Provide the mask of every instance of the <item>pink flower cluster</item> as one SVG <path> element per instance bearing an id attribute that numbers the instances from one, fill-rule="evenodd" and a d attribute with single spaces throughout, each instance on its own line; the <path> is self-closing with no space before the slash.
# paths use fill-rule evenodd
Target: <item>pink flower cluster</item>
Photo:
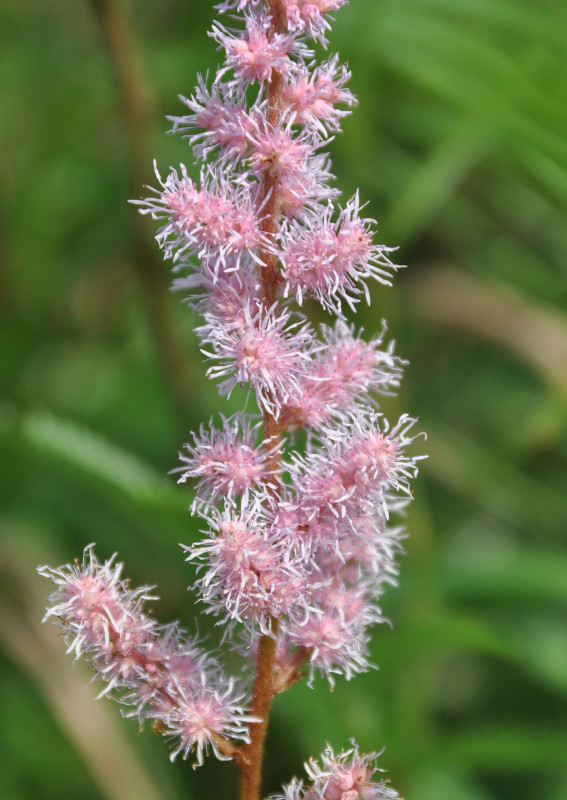
<path id="1" fill-rule="evenodd" d="M 199 765 L 210 748 L 219 759 L 230 758 L 230 754 L 219 747 L 220 736 L 248 741 L 248 724 L 255 719 L 247 714 L 243 705 L 244 693 L 236 687 L 234 680 L 226 677 L 217 661 L 210 655 L 203 652 L 176 624 L 161 626 L 142 611 L 144 602 L 154 599 L 148 586 L 133 590 L 121 578 L 123 565 L 114 563 L 115 556 L 101 565 L 89 544 L 84 552 L 82 561 L 55 569 L 45 566 L 38 568 L 39 574 L 52 580 L 58 586 L 51 596 L 46 618 L 53 616 L 64 633 L 69 652 L 89 660 L 97 677 L 106 684 L 100 695 L 111 695 L 122 704 L 131 707 L 129 714 L 158 723 L 166 737 L 174 740 L 172 756 L 194 752 Z"/>
<path id="2" fill-rule="evenodd" d="M 378 603 L 384 587 L 395 582 L 402 529 L 389 521 L 411 498 L 410 481 L 416 476 L 418 457 L 408 455 L 414 420 L 404 414 L 393 426 L 381 415 L 376 397 L 398 389 L 404 364 L 385 341 L 386 326 L 367 342 L 344 317 L 364 298 L 369 302 L 368 278 L 388 286 L 397 268 L 390 259 L 393 248 L 374 243 L 375 221 L 362 216 L 358 194 L 339 207 L 324 147 L 356 102 L 346 85 L 350 75 L 334 55 L 317 67 L 309 38 L 326 46 L 331 17 L 347 0 L 227 0 L 216 7 L 229 14 L 230 28 L 216 21 L 211 33 L 225 59 L 210 87 L 203 78 L 186 104 L 189 114 L 172 118 L 174 128 L 188 140 L 201 172 L 193 179 L 184 165 L 172 170 L 150 197 L 137 201 L 140 211 L 161 223 L 156 239 L 177 274 L 174 285 L 203 318 L 196 330 L 208 365 L 207 375 L 225 396 L 241 385 L 248 388 L 246 408 L 214 428 L 202 426 L 180 453 L 179 482 L 196 481 L 192 511 L 204 519 L 203 539 L 183 548 L 196 573 L 192 588 L 245 660 L 254 660 L 262 637 L 276 638 L 274 691 L 283 692 L 302 676 L 350 677 L 368 669 L 369 628 L 384 619 Z M 58 584 L 48 615 L 60 620 L 74 655 L 88 657 L 109 693 L 134 709 L 132 713 L 159 721 L 173 744 L 173 755 L 195 751 L 198 763 L 209 749 L 222 759 L 235 754 L 235 741 L 249 742 L 248 725 L 257 721 L 247 711 L 247 691 L 174 626 L 161 627 L 141 611 L 147 590 L 130 591 L 112 560 L 101 565 L 88 547 L 82 564 L 40 571 Z M 398 796 L 383 783 L 372 781 L 374 756 L 360 756 L 356 747 L 336 757 L 327 748 L 321 766 L 309 762 L 310 787 L 296 781 L 285 789 L 285 800 L 376 800 Z M 337 317 L 335 323 L 314 328 L 301 313 L 308 297 Z"/>
<path id="3" fill-rule="evenodd" d="M 398 800 L 400 795 L 384 780 L 374 780 L 374 775 L 378 770 L 374 764 L 379 754 L 373 753 L 360 755 L 357 746 L 352 742 L 352 748 L 336 756 L 329 745 L 321 756 L 321 764 L 312 759 L 306 765 L 306 771 L 311 782 L 306 785 L 296 778 L 288 785 L 284 787 L 284 793 L 273 797 L 272 800 Z"/>

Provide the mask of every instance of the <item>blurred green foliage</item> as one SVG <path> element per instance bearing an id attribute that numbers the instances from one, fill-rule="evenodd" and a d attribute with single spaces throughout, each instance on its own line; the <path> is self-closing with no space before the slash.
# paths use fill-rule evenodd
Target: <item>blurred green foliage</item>
<path id="1" fill-rule="evenodd" d="M 354 0 L 341 13 L 330 44 L 349 63 L 360 104 L 331 148 L 339 185 L 347 195 L 358 187 L 380 225 L 381 241 L 400 244 L 400 260 L 410 265 L 388 290 L 374 286 L 372 307 L 361 309 L 359 320 L 370 333 L 384 316 L 410 365 L 401 396 L 384 404 L 391 417 L 405 409 L 420 417 L 430 455 L 416 486 L 399 588 L 388 592 L 383 607 L 395 624 L 376 631 L 372 646 L 378 669 L 330 692 L 321 680 L 313 692 L 302 684 L 274 703 L 265 791 L 273 791 L 329 742 L 341 749 L 353 735 L 364 749 L 387 748 L 381 761 L 407 800 L 561 800 L 567 796 L 567 542 L 567 280 L 567 103 L 567 6 L 560 0 Z M 163 620 L 177 618 L 194 631 L 195 601 L 185 590 L 191 578 L 177 545 L 198 534 L 198 523 L 185 512 L 191 494 L 166 476 L 180 444 L 212 411 L 239 408 L 239 397 L 227 404 L 206 381 L 192 329 L 197 321 L 175 296 L 162 293 L 171 339 L 161 345 L 138 267 L 141 234 L 127 200 L 136 194 L 137 169 L 123 114 L 115 70 L 89 0 L 5 0 L 0 7 L 1 140 L 3 156 L 0 200 L 2 213 L 0 369 L 1 533 L 0 703 L 2 710 L 0 794 L 4 800 L 234 798 L 234 768 L 210 762 L 194 774 L 183 761 L 170 767 L 163 741 L 124 719 L 110 702 L 91 703 L 84 673 L 65 658 L 53 629 L 38 626 L 47 585 L 33 573 L 36 562 L 68 562 L 93 540 L 103 558 L 117 549 L 135 583 L 157 583 L 161 599 L 154 611 Z M 148 147 L 164 168 L 190 158 L 184 141 L 165 135 L 165 114 L 179 113 L 178 93 L 190 93 L 197 74 L 216 67 L 214 45 L 204 34 L 214 14 L 209 0 L 133 0 L 125 5 L 153 101 Z M 168 347 L 181 370 L 163 369 Z"/>

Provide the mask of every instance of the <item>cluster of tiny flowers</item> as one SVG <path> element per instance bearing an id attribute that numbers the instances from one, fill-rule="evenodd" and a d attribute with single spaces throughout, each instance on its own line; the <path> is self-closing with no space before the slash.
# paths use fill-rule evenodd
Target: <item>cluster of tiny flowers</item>
<path id="1" fill-rule="evenodd" d="M 382 772 L 375 765 L 378 754 L 372 753 L 365 755 L 359 754 L 358 747 L 352 742 L 352 748 L 336 756 L 329 745 L 322 755 L 320 764 L 312 759 L 305 766 L 307 774 L 311 782 L 307 784 L 295 777 L 290 784 L 283 787 L 283 794 L 273 796 L 270 800 L 399 800 L 399 794 L 384 780 L 375 780 L 375 772 Z"/>
<path id="2" fill-rule="evenodd" d="M 226 737 L 248 742 L 248 723 L 255 719 L 246 714 L 243 704 L 244 694 L 232 678 L 227 678 L 216 659 L 205 653 L 175 624 L 160 626 L 143 611 L 144 602 L 155 599 L 148 586 L 132 590 L 121 577 L 123 565 L 115 562 L 115 556 L 100 564 L 90 544 L 84 552 L 82 561 L 55 569 L 45 565 L 37 570 L 41 575 L 51 579 L 57 587 L 51 596 L 46 618 L 54 617 L 68 644 L 68 652 L 88 660 L 105 686 L 100 695 L 109 695 L 128 708 L 127 714 L 154 721 L 167 738 L 174 741 L 172 756 L 194 752 L 199 765 L 210 748 L 220 760 L 231 756 L 218 745 Z"/>
<path id="3" fill-rule="evenodd" d="M 196 330 L 208 365 L 206 377 L 218 382 L 219 394 L 229 396 L 237 386 L 249 390 L 243 412 L 202 427 L 180 451 L 179 482 L 194 481 L 193 511 L 203 519 L 203 539 L 183 548 L 195 575 L 192 586 L 206 610 L 223 627 L 224 637 L 249 663 L 255 658 L 261 636 L 277 636 L 274 684 L 279 693 L 306 675 L 311 685 L 319 672 L 332 684 L 339 675 L 349 678 L 368 669 L 369 629 L 384 619 L 378 603 L 385 586 L 395 584 L 403 529 L 390 521 L 408 503 L 419 457 L 409 455 L 415 420 L 404 414 L 392 425 L 380 413 L 377 396 L 393 394 L 399 387 L 404 363 L 386 340 L 386 325 L 369 341 L 345 317 L 369 296 L 368 278 L 389 286 L 397 267 L 391 260 L 392 248 L 374 243 L 375 221 L 362 215 L 358 193 L 339 206 L 328 157 L 322 150 L 356 102 L 346 85 L 350 75 L 335 55 L 316 65 L 310 39 L 326 47 L 332 16 L 348 0 L 227 0 L 216 6 L 229 24 L 214 23 L 210 34 L 225 57 L 212 82 L 201 77 L 191 97 L 182 98 L 188 113 L 172 118 L 173 129 L 189 141 L 200 175 L 191 177 L 184 165 L 161 178 L 152 196 L 134 202 L 160 224 L 156 239 L 177 274 L 173 284 L 202 319 Z M 40 571 L 58 584 L 48 614 L 58 619 L 75 655 L 88 657 L 109 693 L 141 717 L 157 720 L 172 743 L 172 755 L 195 753 L 199 764 L 207 750 L 229 759 L 240 741 L 249 741 L 248 692 L 175 627 L 160 627 L 141 612 L 146 590 L 130 591 L 112 561 L 100 565 L 88 547 L 83 564 Z M 319 765 L 309 762 L 310 786 L 294 780 L 284 791 L 283 800 L 390 800 L 398 796 L 382 782 L 373 782 L 373 756 L 361 756 L 356 747 L 337 756 L 327 748 Z M 301 311 L 309 298 L 337 318 L 332 325 L 311 326 Z"/>

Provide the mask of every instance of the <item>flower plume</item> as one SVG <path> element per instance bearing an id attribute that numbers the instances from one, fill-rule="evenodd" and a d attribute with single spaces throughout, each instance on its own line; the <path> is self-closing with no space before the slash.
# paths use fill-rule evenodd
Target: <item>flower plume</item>
<path id="1" fill-rule="evenodd" d="M 386 323 L 370 338 L 345 318 L 371 297 L 369 281 L 388 288 L 399 268 L 392 260 L 395 247 L 376 242 L 377 223 L 364 213 L 358 192 L 339 206 L 326 147 L 357 102 L 347 85 L 351 74 L 335 54 L 316 64 L 313 43 L 327 47 L 332 21 L 346 0 L 226 0 L 216 6 L 221 16 L 209 31 L 223 60 L 214 76 L 200 77 L 180 116 L 172 116 L 173 130 L 188 141 L 197 170 L 182 165 L 163 174 L 155 167 L 157 187 L 134 204 L 159 224 L 155 239 L 175 271 L 174 287 L 201 318 L 195 332 L 207 363 L 206 374 L 224 398 L 244 387 L 246 408 L 194 433 L 179 452 L 178 483 L 193 482 L 195 494 L 190 510 L 202 519 L 202 538 L 183 544 L 191 585 L 204 609 L 223 630 L 223 642 L 242 656 L 244 680 L 236 677 L 176 624 L 159 625 L 145 609 L 151 588 L 131 589 L 115 557 L 100 563 L 89 544 L 81 561 L 59 568 L 41 567 L 39 572 L 56 584 L 47 613 L 63 631 L 71 654 L 88 659 L 107 693 L 142 721 L 149 718 L 170 743 L 172 756 L 192 757 L 200 765 L 207 754 L 234 760 L 242 775 L 242 799 L 259 800 L 262 757 L 271 699 L 305 677 L 311 687 L 320 674 L 332 685 L 341 676 L 347 680 L 371 668 L 368 646 L 372 627 L 385 621 L 379 602 L 384 590 L 396 584 L 403 528 L 397 518 L 411 498 L 420 456 L 413 455 L 415 420 L 405 413 L 392 425 L 381 412 L 379 399 L 399 389 L 405 363 L 386 340 Z M 308 783 L 295 779 L 285 787 L 279 800 L 396 800 L 398 794 L 376 775 L 375 754 L 362 755 L 355 745 L 338 755 L 328 746 L 319 760 L 307 762 Z M 313 299 L 336 321 L 314 326 L 304 314 Z"/>

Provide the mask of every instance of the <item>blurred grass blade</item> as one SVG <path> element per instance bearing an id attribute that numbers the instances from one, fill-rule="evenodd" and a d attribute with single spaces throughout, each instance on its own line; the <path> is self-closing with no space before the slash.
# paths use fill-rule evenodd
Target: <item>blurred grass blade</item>
<path id="1" fill-rule="evenodd" d="M 437 419 L 423 419 L 423 427 L 428 433 L 427 449 L 430 457 L 427 463 L 426 471 L 444 485 L 451 487 L 460 494 L 473 500 L 474 504 L 495 514 L 499 517 L 522 527 L 534 525 L 548 529 L 555 529 L 565 521 L 564 498 L 562 494 L 543 483 L 524 474 L 511 463 Z"/>
<path id="2" fill-rule="evenodd" d="M 438 267 L 417 275 L 409 283 L 409 298 L 414 308 L 420 315 L 438 324 L 472 332 L 502 345 L 532 367 L 554 387 L 567 397 L 567 321 L 564 315 L 549 307 L 530 301 L 519 293 L 501 285 L 488 284 L 454 268 L 448 267 Z"/>
<path id="3" fill-rule="evenodd" d="M 496 549 L 490 549 L 490 558 L 487 558 L 486 548 L 481 541 L 479 548 L 463 547 L 458 556 L 452 555 L 445 559 L 441 576 L 443 588 L 451 599 L 488 599 L 501 603 L 517 604 L 552 603 L 567 608 L 567 558 L 560 553 L 525 545 L 510 549 L 499 556 Z"/>
<path id="4" fill-rule="evenodd" d="M 38 551 L 34 557 L 31 537 L 23 530 L 13 530 L 9 540 L 5 533 L 0 543 L 1 555 L 0 562 L 4 588 L 0 596 L 0 612 L 3 622 L 0 628 L 0 646 L 39 688 L 57 721 L 87 766 L 103 797 L 109 800 L 169 800 L 177 795 L 169 781 L 161 788 L 147 770 L 146 766 L 126 738 L 116 718 L 119 710 L 109 703 L 96 702 L 96 687 L 90 684 L 90 674 L 81 663 L 72 668 L 71 659 L 65 653 L 61 638 L 51 625 L 42 625 L 45 600 L 45 581 L 30 569 L 30 558 L 38 563 L 46 557 L 45 551 Z"/>
<path id="5" fill-rule="evenodd" d="M 494 724 L 460 732 L 456 731 L 445 740 L 436 742 L 435 753 L 430 754 L 434 762 L 464 767 L 476 770 L 496 769 L 501 770 L 514 770 L 545 769 L 564 765 L 567 748 L 567 728 L 537 727 L 533 725 L 528 729 L 518 726 L 506 725 L 498 726 Z"/>
<path id="6" fill-rule="evenodd" d="M 72 421 L 61 419 L 50 414 L 37 412 L 24 416 L 21 422 L 21 433 L 25 440 L 48 455 L 56 457 L 79 469 L 91 477 L 112 487 L 138 504 L 145 506 L 166 507 L 185 513 L 188 502 L 186 493 L 178 492 L 139 458 L 115 445 L 103 437 L 94 433 Z"/>

